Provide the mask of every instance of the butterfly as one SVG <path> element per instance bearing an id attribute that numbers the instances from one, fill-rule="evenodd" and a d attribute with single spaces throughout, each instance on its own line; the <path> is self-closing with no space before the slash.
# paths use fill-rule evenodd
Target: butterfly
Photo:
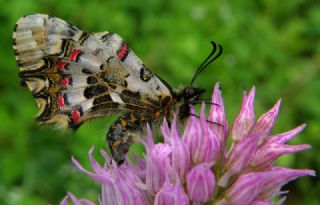
<path id="1" fill-rule="evenodd" d="M 13 47 L 17 63 L 20 68 L 19 75 L 21 79 L 21 83 L 29 89 L 36 101 L 39 111 L 37 118 L 41 123 L 55 124 L 61 127 L 76 129 L 83 123 L 91 119 L 110 115 L 121 114 L 119 118 L 111 124 L 106 137 L 113 158 L 119 165 L 123 162 L 136 133 L 141 132 L 147 123 L 154 124 L 166 118 L 170 121 L 176 112 L 178 119 L 183 120 L 190 116 L 190 106 L 199 103 L 201 95 L 205 90 L 191 86 L 195 80 L 204 69 L 208 65 L 220 56 L 222 52 L 222 47 L 212 42 L 213 50 L 200 66 L 194 76 L 189 86 L 179 91 L 172 90 L 168 83 L 150 71 L 134 53 L 119 35 L 111 32 L 91 33 L 83 31 L 59 18 L 41 14 L 34 14 L 21 17 L 15 25 L 13 36 Z M 218 49 L 218 54 L 214 56 Z"/>

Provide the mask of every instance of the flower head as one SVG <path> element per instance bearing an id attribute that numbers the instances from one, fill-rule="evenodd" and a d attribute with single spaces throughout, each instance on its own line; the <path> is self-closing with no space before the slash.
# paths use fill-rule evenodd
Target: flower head
<path id="1" fill-rule="evenodd" d="M 199 119 L 195 117 L 196 113 L 195 109 L 191 108 L 192 115 L 189 119 L 182 135 L 180 134 L 175 116 L 170 127 L 165 119 L 161 127 L 164 142 L 156 144 L 153 139 L 152 132 L 148 125 L 147 130 L 147 136 L 143 142 L 146 149 L 144 160 L 134 155 L 135 163 L 127 159 L 119 168 L 105 151 L 100 152 L 106 158 L 103 167 L 92 156 L 93 148 L 89 152 L 89 157 L 93 172 L 88 171 L 82 167 L 78 161 L 73 158 L 73 162 L 77 168 L 101 184 L 102 192 L 98 200 L 99 204 L 141 205 L 146 204 L 169 205 L 202 204 L 206 203 L 220 205 L 272 205 L 275 197 L 282 196 L 275 204 L 281 204 L 285 199 L 286 192 L 281 191 L 282 186 L 298 177 L 315 175 L 314 170 L 298 170 L 274 166 L 275 160 L 282 155 L 289 154 L 309 149 L 310 145 L 287 145 L 286 143 L 302 131 L 305 125 L 300 126 L 290 131 L 274 135 L 270 134 L 274 125 L 279 112 L 280 100 L 256 121 L 253 107 L 255 92 L 255 87 L 248 94 L 244 93 L 241 109 L 230 130 L 226 118 L 221 92 L 218 84 L 215 85 L 212 103 L 208 119 L 206 116 L 204 103 L 202 106 Z M 68 199 L 74 204 L 92 205 L 93 202 L 83 199 L 77 199 L 73 194 L 69 193 L 62 201 L 60 205 L 67 205 Z M 231 148 L 227 147 L 227 140 L 230 140 Z"/>

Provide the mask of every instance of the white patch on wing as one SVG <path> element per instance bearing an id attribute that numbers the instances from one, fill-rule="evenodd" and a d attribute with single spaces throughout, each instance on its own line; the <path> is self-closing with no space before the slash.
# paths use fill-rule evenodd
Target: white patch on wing
<path id="1" fill-rule="evenodd" d="M 87 75 L 83 75 L 83 74 L 81 75 L 72 75 L 72 88 L 79 88 L 88 86 L 87 81 L 88 76 Z"/>
<path id="2" fill-rule="evenodd" d="M 24 28 L 28 28 L 32 26 L 33 27 L 42 27 L 44 24 L 44 18 L 48 17 L 45 15 L 31 15 L 29 16 L 27 17 L 29 18 L 21 18 L 17 23 L 20 27 Z"/>
<path id="3" fill-rule="evenodd" d="M 89 68 L 90 71 L 96 72 L 100 72 L 100 66 L 102 62 L 94 55 L 90 54 L 82 53 L 84 54 L 80 55 L 80 61 L 77 63 L 79 63 L 85 68 Z"/>
<path id="4" fill-rule="evenodd" d="M 83 112 L 87 112 L 92 106 L 93 104 L 93 100 L 95 99 L 89 99 L 91 100 L 87 100 L 82 103 L 81 104 Z"/>
<path id="5" fill-rule="evenodd" d="M 140 79 L 140 70 L 143 66 L 142 63 L 138 57 L 131 51 L 127 54 L 127 55 L 125 59 L 122 63 L 123 63 L 124 67 L 128 68 L 134 71 L 134 75 L 139 79 Z"/>
<path id="6" fill-rule="evenodd" d="M 168 88 L 155 76 L 154 76 L 147 82 L 142 81 L 142 80 L 134 75 L 131 75 L 127 78 L 126 79 L 128 83 L 128 87 L 129 87 L 131 91 L 136 92 L 138 91 L 139 92 L 143 95 L 153 99 L 156 100 L 158 100 L 158 96 L 163 95 L 171 95 L 171 94 Z"/>
<path id="7" fill-rule="evenodd" d="M 84 96 L 83 94 L 84 90 L 85 89 L 76 89 L 72 90 L 67 90 L 62 92 L 62 93 L 66 93 L 68 102 L 71 106 L 74 106 L 79 104 L 87 100 Z"/>
<path id="8" fill-rule="evenodd" d="M 110 95 L 113 102 L 116 102 L 120 104 L 124 104 L 124 103 L 118 94 L 114 93 L 111 93 Z"/>

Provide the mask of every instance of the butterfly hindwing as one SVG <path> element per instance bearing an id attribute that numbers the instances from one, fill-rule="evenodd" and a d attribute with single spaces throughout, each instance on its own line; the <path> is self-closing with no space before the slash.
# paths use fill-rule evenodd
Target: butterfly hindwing
<path id="1" fill-rule="evenodd" d="M 164 83 L 149 71 L 130 49 L 126 43 L 116 34 L 107 32 L 92 34 L 79 29 L 58 18 L 40 14 L 36 14 L 23 17 L 17 22 L 13 36 L 16 59 L 20 69 L 20 76 L 23 82 L 33 94 L 40 110 L 38 116 L 39 121 L 46 123 L 54 123 L 64 127 L 77 127 L 82 123 L 89 119 L 114 113 L 132 111 L 147 112 L 160 106 L 158 101 L 166 97 L 171 97 L 171 91 Z"/>

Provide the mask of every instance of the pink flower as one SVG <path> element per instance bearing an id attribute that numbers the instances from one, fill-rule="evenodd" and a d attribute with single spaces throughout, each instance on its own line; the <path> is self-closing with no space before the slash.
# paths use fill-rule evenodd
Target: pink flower
<path id="1" fill-rule="evenodd" d="M 222 97 L 219 84 L 215 85 L 212 103 L 208 119 L 205 113 L 205 107 L 203 103 L 200 114 L 200 119 L 190 116 L 182 136 L 179 132 L 175 116 L 170 129 L 165 119 L 161 128 L 164 141 L 161 143 L 154 143 L 151 129 L 147 126 L 147 136 L 143 142 L 146 150 L 144 159 L 134 156 L 136 162 L 132 163 L 128 158 L 119 168 L 106 152 L 100 151 L 105 159 L 104 166 L 100 165 L 92 156 L 93 148 L 89 151 L 89 158 L 93 172 L 88 171 L 82 167 L 78 161 L 73 158 L 73 162 L 78 169 L 102 185 L 102 192 L 98 200 L 98 204 L 109 205 L 141 205 L 146 204 L 169 205 L 203 204 L 207 203 L 218 205 L 262 205 L 283 204 L 286 192 L 281 191 L 282 186 L 298 177 L 315 175 L 314 170 L 298 170 L 274 166 L 275 159 L 283 155 L 303 151 L 311 147 L 307 145 L 287 145 L 286 143 L 302 131 L 305 125 L 300 126 L 290 131 L 274 135 L 270 135 L 279 112 L 280 100 L 267 112 L 256 121 L 253 107 L 255 92 L 255 87 L 251 90 L 248 96 L 244 93 L 241 109 L 230 130 L 226 119 Z M 95 203 L 85 199 L 77 199 L 73 194 L 69 193 L 62 201 L 60 205 L 67 205 L 70 200 L 73 205 L 91 205 Z M 231 141 L 231 147 L 227 148 L 227 140 Z M 191 113 L 196 114 L 195 108 L 191 108 Z M 274 198 L 280 196 L 279 200 L 274 203 Z"/>

